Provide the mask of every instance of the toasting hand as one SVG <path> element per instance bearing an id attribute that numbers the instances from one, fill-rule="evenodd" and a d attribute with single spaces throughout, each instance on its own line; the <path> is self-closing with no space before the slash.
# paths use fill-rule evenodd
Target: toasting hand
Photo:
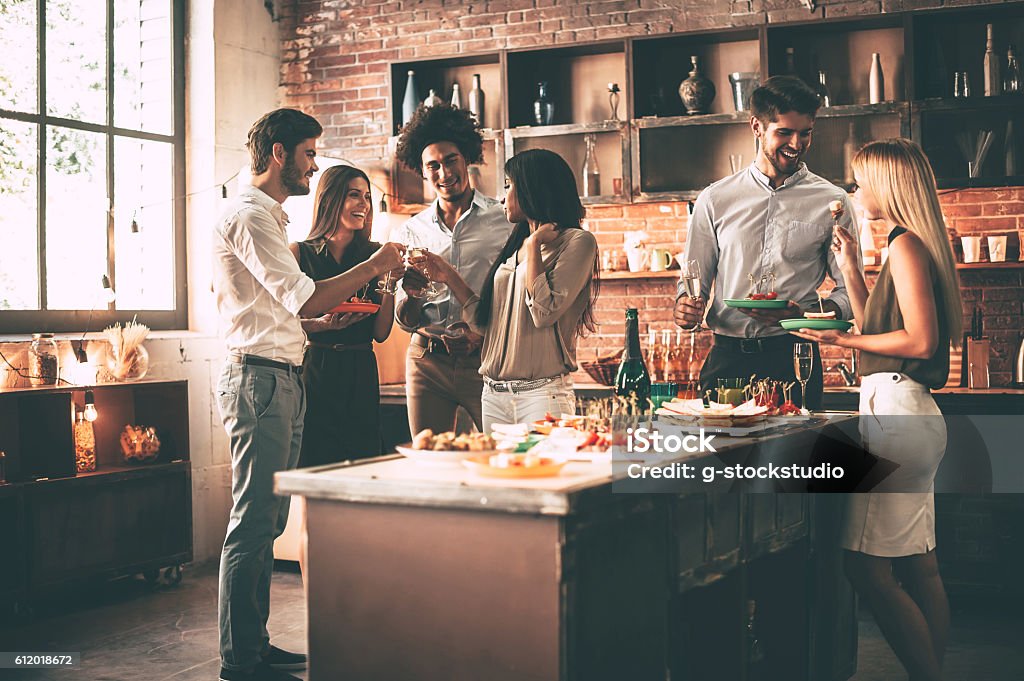
<path id="1" fill-rule="evenodd" d="M 404 261 L 405 245 L 398 243 L 390 242 L 385 244 L 369 258 L 367 262 L 371 263 L 375 269 L 378 276 L 383 274 L 388 271 L 396 269 L 401 267 Z"/>
<path id="2" fill-rule="evenodd" d="M 685 329 L 689 329 L 698 326 L 703 318 L 706 305 L 706 300 L 701 297 L 693 298 L 684 295 L 677 300 L 673 311 L 674 320 L 677 325 Z"/>

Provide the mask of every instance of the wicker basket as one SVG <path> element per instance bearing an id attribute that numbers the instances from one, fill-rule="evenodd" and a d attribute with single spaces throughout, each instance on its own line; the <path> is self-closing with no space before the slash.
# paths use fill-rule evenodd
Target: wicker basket
<path id="1" fill-rule="evenodd" d="M 610 357 L 606 358 L 601 358 L 595 361 L 584 361 L 580 362 L 580 366 L 586 371 L 589 376 L 599 383 L 608 386 L 614 385 L 616 376 L 621 360 L 617 357 Z"/>

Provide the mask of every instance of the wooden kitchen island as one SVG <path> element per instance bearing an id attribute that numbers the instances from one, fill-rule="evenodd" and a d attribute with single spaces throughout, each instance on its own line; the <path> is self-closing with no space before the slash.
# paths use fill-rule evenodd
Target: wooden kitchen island
<path id="1" fill-rule="evenodd" d="M 307 502 L 310 681 L 344 678 L 380 681 L 485 679 L 489 681 L 775 679 L 824 681 L 849 678 L 855 668 L 856 626 L 852 594 L 841 572 L 835 531 L 842 495 L 711 492 L 689 493 L 617 493 L 611 463 L 570 462 L 556 478 L 505 480 L 480 477 L 463 468 L 425 466 L 396 455 L 370 460 L 277 474 L 277 492 L 304 496 Z M 764 438 L 731 440 L 727 456 L 741 462 L 760 441 L 774 440 L 808 450 L 822 424 Z M 752 631 L 748 630 L 750 601 L 756 605 Z"/>

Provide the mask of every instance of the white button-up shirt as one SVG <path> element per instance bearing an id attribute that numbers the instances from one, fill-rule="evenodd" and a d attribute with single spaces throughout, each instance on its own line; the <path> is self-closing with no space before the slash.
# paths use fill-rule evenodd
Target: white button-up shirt
<path id="1" fill-rule="evenodd" d="M 802 163 L 800 168 L 778 188 L 773 188 L 768 178 L 754 165 L 710 185 L 697 198 L 689 224 L 685 258 L 699 260 L 701 271 L 701 295 L 707 301 L 713 284 L 716 298 L 709 305 L 707 324 L 715 333 L 742 338 L 787 334 L 779 325 L 766 326 L 724 303 L 724 299 L 744 299 L 751 291 L 749 273 L 758 281 L 774 269 L 776 290 L 779 299 L 793 300 L 806 310 L 817 306 L 816 290 L 828 275 L 836 284 L 828 298 L 839 306 L 841 318 L 849 319 L 853 314 L 844 279 L 831 248 L 834 223 L 827 204 L 838 199 L 845 209 L 839 223 L 857 239 L 858 232 L 847 192 L 811 172 Z M 685 294 L 681 284 L 676 299 Z"/>
<path id="2" fill-rule="evenodd" d="M 246 187 L 231 203 L 213 232 L 213 286 L 223 332 L 229 351 L 254 355 L 297 365 L 301 364 L 306 337 L 297 315 L 300 309 L 315 291 L 315 282 L 301 271 L 289 248 L 286 230 L 288 219 L 280 203 L 255 187 Z"/>
<path id="3" fill-rule="evenodd" d="M 450 230 L 438 216 L 438 203 L 436 199 L 428 208 L 411 218 L 390 236 L 392 241 L 404 244 L 408 247 L 425 247 L 431 252 L 439 255 L 452 265 L 473 292 L 479 294 L 490 268 L 500 253 L 514 226 L 506 219 L 503 208 L 498 201 L 475 191 L 470 209 L 462 214 Z M 422 308 L 418 328 L 438 324 L 446 326 L 462 321 L 462 306 L 449 292 L 429 300 Z M 396 309 L 407 299 L 403 288 L 399 287 L 397 292 Z M 406 332 L 416 329 L 402 324 L 399 317 L 399 324 Z"/>

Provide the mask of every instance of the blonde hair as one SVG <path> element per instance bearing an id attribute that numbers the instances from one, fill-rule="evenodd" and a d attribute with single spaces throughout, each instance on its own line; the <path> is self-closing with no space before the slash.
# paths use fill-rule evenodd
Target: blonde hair
<path id="1" fill-rule="evenodd" d="M 918 144 L 903 137 L 869 142 L 857 152 L 852 161 L 852 167 L 873 193 L 885 217 L 917 235 L 927 248 L 935 267 L 935 274 L 942 298 L 935 305 L 942 308 L 946 325 L 945 331 L 954 345 L 959 344 L 963 326 L 963 316 L 960 283 L 939 202 L 934 174 L 926 155 Z"/>

